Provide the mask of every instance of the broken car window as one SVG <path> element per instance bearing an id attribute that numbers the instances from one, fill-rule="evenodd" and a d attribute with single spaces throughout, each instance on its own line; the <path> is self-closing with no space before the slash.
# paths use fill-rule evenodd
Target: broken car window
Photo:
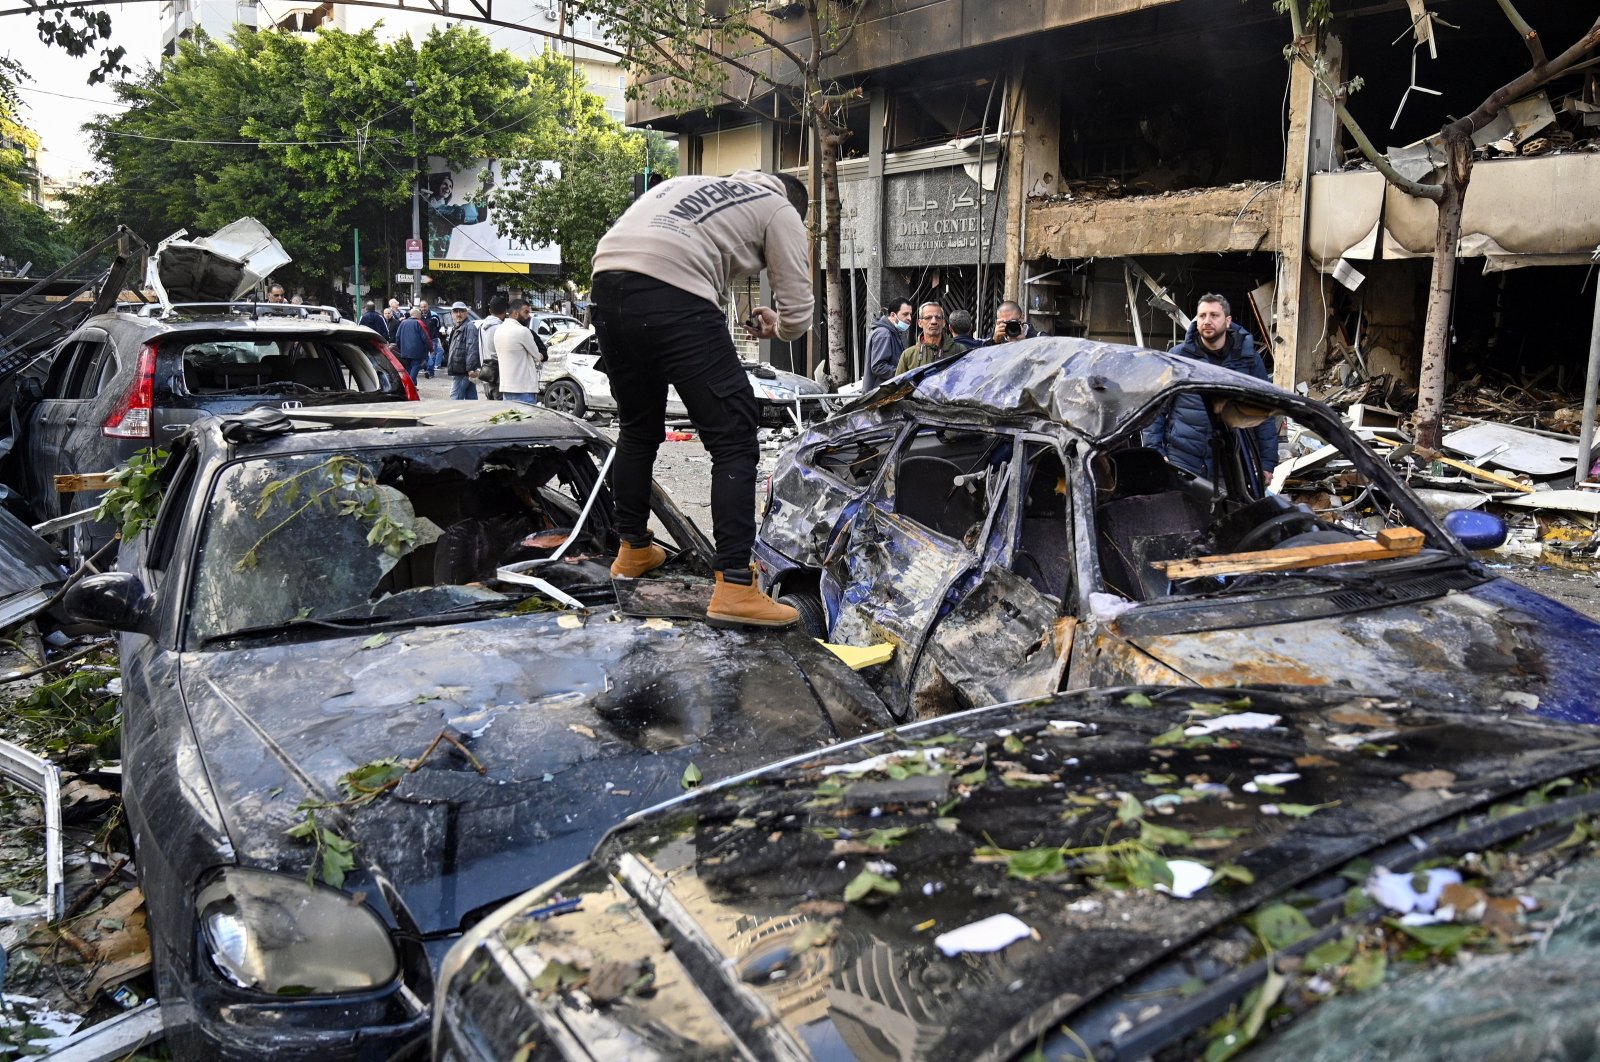
<path id="1" fill-rule="evenodd" d="M 1071 535 L 1067 502 L 1068 489 L 1065 465 L 1055 447 L 1032 444 L 1027 448 L 1022 515 L 1010 570 L 1026 580 L 1042 593 L 1059 601 L 1063 598 L 1069 585 L 1072 565 Z"/>
<path id="2" fill-rule="evenodd" d="M 1100 566 L 1106 590 L 1135 601 L 1253 586 L 1289 578 L 1349 580 L 1348 564 L 1369 561 L 1392 561 L 1420 553 L 1424 538 L 1395 504 L 1380 475 L 1371 474 L 1357 457 L 1359 442 L 1329 425 L 1318 427 L 1223 394 L 1191 392 L 1183 396 L 1201 416 L 1174 416 L 1171 401 L 1146 420 L 1139 435 L 1096 453 L 1090 461 Z M 1393 445 L 1375 437 L 1371 445 L 1381 455 Z"/>
<path id="3" fill-rule="evenodd" d="M 925 427 L 912 436 L 898 460 L 893 473 L 893 509 L 898 515 L 938 534 L 961 541 L 981 525 L 993 499 L 1001 497 L 1005 468 L 1011 457 L 1010 437 L 987 433 Z"/>
<path id="4" fill-rule="evenodd" d="M 367 349 L 354 341 L 313 339 L 293 336 L 244 338 L 234 337 L 189 342 L 182 350 L 185 389 L 192 394 L 297 392 L 378 391 L 384 387 L 377 365 Z"/>
<path id="5" fill-rule="evenodd" d="M 852 438 L 845 441 L 821 446 L 812 451 L 807 460 L 820 471 L 848 486 L 865 487 L 869 485 L 884 461 L 897 434 L 896 430 L 892 430 Z"/>
<path id="6" fill-rule="evenodd" d="M 220 471 L 209 504 L 198 557 L 191 611 L 191 631 L 201 642 L 246 630 L 305 621 L 351 621 L 413 617 L 482 602 L 508 601 L 526 591 L 486 588 L 500 566 L 550 556 L 570 535 L 581 504 L 598 482 L 598 467 L 592 455 L 579 446 L 487 445 L 300 455 L 239 462 Z M 600 498 L 561 562 L 541 570 L 566 592 L 585 599 L 610 592 L 609 563 L 614 544 L 608 492 L 602 486 Z"/>

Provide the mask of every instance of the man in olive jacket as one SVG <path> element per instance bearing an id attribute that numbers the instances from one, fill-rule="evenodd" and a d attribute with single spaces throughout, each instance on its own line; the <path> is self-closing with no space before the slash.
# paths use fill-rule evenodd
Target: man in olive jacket
<path id="1" fill-rule="evenodd" d="M 946 315 L 941 305 L 935 302 L 928 302 L 921 305 L 918 314 L 918 342 L 903 352 L 897 365 L 895 374 L 899 375 L 915 368 L 964 352 L 964 348 L 946 328 Z"/>

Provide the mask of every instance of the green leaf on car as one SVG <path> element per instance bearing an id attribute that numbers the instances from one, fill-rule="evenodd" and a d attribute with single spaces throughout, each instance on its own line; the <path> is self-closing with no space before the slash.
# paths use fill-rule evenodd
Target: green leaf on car
<path id="1" fill-rule="evenodd" d="M 896 895 L 902 890 L 899 882 L 870 870 L 864 869 L 846 885 L 844 892 L 844 901 L 852 903 L 859 902 L 875 894 L 890 896 Z"/>
<path id="2" fill-rule="evenodd" d="M 680 780 L 681 787 L 685 789 L 691 789 L 699 786 L 703 778 L 703 772 L 697 765 L 692 762 L 685 767 Z"/>

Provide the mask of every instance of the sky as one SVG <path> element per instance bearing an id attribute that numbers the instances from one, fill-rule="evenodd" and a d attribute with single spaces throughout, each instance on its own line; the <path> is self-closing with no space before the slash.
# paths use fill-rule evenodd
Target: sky
<path id="1" fill-rule="evenodd" d="M 32 75 L 32 80 L 23 84 L 21 95 L 24 102 L 23 123 L 41 135 L 40 169 L 46 177 L 66 178 L 93 165 L 88 142 L 80 127 L 101 114 L 117 111 L 114 93 L 107 83 L 89 86 L 86 78 L 97 62 L 88 55 L 76 60 L 58 48 L 40 43 L 35 29 L 36 17 L 25 14 L 0 16 L 0 45 Z M 105 7 L 112 19 L 112 42 L 128 50 L 124 61 L 136 72 L 160 56 L 160 4 L 147 1 Z"/>
<path id="2" fill-rule="evenodd" d="M 41 135 L 40 170 L 48 178 L 66 179 L 91 169 L 93 162 L 88 140 L 80 128 L 105 113 L 121 110 L 109 84 L 88 85 L 87 76 L 97 63 L 88 56 L 75 60 L 58 48 L 40 43 L 35 27 L 36 17 L 25 14 L 0 16 L 0 49 L 21 63 L 34 79 L 23 84 L 21 95 L 26 106 L 21 121 Z M 112 21 L 112 42 L 127 49 L 124 61 L 135 74 L 160 57 L 161 4 L 152 0 L 106 5 Z M 350 8 L 364 24 L 381 18 L 392 30 L 423 29 L 433 20 L 423 15 L 367 8 Z M 536 39 L 512 28 L 479 26 L 495 44 L 525 53 Z M 273 9 L 290 6 L 290 0 L 276 0 L 263 5 L 270 14 Z"/>

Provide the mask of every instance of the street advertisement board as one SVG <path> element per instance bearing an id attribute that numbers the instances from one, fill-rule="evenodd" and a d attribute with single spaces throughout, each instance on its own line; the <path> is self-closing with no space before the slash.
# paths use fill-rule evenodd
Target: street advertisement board
<path id="1" fill-rule="evenodd" d="M 430 157 L 424 199 L 424 223 L 427 233 L 427 268 L 436 273 L 482 272 L 522 274 L 556 274 L 560 265 L 560 247 L 556 244 L 527 244 L 499 234 L 487 203 L 492 189 L 513 179 L 502 172 L 500 160 L 484 160 L 456 169 L 440 157 Z"/>

